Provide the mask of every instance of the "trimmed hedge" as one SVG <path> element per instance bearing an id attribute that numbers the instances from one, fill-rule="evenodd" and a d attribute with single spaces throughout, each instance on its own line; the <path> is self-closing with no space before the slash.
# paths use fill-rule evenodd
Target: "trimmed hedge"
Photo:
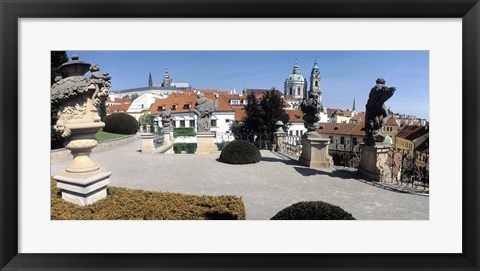
<path id="1" fill-rule="evenodd" d="M 320 201 L 310 201 L 308 202 L 302 202 L 296 203 L 282 210 L 275 215 L 271 220 L 356 220 L 352 215 L 341 208 L 337 206 L 327 203 Z"/>
<path id="2" fill-rule="evenodd" d="M 186 145 L 186 152 L 190 154 L 194 154 L 196 151 L 197 147 L 197 143 L 174 143 L 173 146 L 174 153 L 178 154 L 182 152 Z"/>
<path id="3" fill-rule="evenodd" d="M 139 125 L 137 120 L 132 116 L 126 113 L 114 113 L 105 117 L 104 121 L 106 126 L 102 129 L 106 132 L 120 134 L 136 134 L 138 130 Z"/>
<path id="4" fill-rule="evenodd" d="M 219 161 L 230 164 L 247 164 L 256 163 L 261 160 L 261 155 L 259 150 L 252 144 L 246 141 L 240 140 L 235 140 L 224 146 L 219 157 Z"/>
<path id="5" fill-rule="evenodd" d="M 196 133 L 193 127 L 186 127 L 184 128 L 174 128 L 173 133 L 173 137 L 176 138 L 182 136 L 196 136 Z"/>
<path id="6" fill-rule="evenodd" d="M 138 190 L 115 187 L 107 187 L 108 196 L 104 199 L 98 201 L 92 205 L 84 206 L 75 205 L 62 199 L 60 190 L 56 186 L 56 182 L 52 179 L 51 186 L 51 219 L 54 220 L 245 220 L 245 210 L 242 198 L 235 196 L 201 196 L 173 193 Z"/>

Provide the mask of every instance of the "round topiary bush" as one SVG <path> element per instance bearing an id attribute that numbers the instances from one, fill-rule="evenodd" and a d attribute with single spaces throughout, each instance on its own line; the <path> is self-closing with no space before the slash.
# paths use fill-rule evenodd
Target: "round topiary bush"
<path id="1" fill-rule="evenodd" d="M 302 202 L 296 203 L 282 210 L 270 219 L 273 220 L 356 220 L 352 215 L 341 208 L 337 206 L 327 203 L 320 201 L 310 201 L 308 202 Z"/>
<path id="2" fill-rule="evenodd" d="M 113 113 L 113 114 L 106 116 L 104 120 L 105 126 L 103 129 L 106 132 L 120 134 L 135 134 L 138 130 L 139 125 L 137 120 L 133 117 L 128 114 L 124 113 Z"/>
<path id="3" fill-rule="evenodd" d="M 256 163 L 260 161 L 261 155 L 258 149 L 252 144 L 246 141 L 240 140 L 236 140 L 231 142 L 222 149 L 219 159 L 220 162 L 231 164 L 247 164 Z"/>

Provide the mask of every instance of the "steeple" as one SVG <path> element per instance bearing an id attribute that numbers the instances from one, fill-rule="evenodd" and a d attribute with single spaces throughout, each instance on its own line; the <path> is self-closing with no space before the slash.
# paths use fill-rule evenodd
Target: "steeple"
<path id="1" fill-rule="evenodd" d="M 355 111 L 356 110 L 355 105 L 355 96 L 354 99 L 353 104 L 352 111 Z"/>
<path id="2" fill-rule="evenodd" d="M 168 72 L 168 68 L 165 68 L 165 73 L 163 79 L 162 87 L 171 87 L 172 83 L 172 79 L 169 74 Z"/>
<path id="3" fill-rule="evenodd" d="M 151 74 L 151 72 L 149 72 L 149 73 L 148 87 L 153 87 L 153 82 Z"/>

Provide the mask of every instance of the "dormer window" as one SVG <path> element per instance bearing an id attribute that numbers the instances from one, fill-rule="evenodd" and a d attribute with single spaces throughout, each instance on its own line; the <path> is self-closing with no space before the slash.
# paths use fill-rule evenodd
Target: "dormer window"
<path id="1" fill-rule="evenodd" d="M 176 105 L 173 105 L 169 108 L 173 111 L 175 111 L 177 107 Z"/>
<path id="2" fill-rule="evenodd" d="M 158 106 L 157 109 L 157 111 L 165 111 L 165 106 Z"/>
<path id="3" fill-rule="evenodd" d="M 183 109 L 188 110 L 191 108 L 191 104 L 184 104 L 184 105 Z"/>

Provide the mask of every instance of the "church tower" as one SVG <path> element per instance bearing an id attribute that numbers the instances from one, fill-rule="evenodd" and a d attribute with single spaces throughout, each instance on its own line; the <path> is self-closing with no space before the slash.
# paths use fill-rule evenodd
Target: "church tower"
<path id="1" fill-rule="evenodd" d="M 153 82 L 151 74 L 151 72 L 149 72 L 149 73 L 148 87 L 153 87 Z"/>
<path id="2" fill-rule="evenodd" d="M 310 93 L 315 93 L 319 95 L 319 100 L 321 103 L 322 99 L 322 93 L 320 87 L 320 77 L 321 79 L 319 68 L 317 63 L 317 59 L 315 59 L 314 65 L 311 71 L 310 80 Z"/>
<path id="3" fill-rule="evenodd" d="M 166 67 L 165 72 L 163 79 L 162 87 L 171 87 L 172 83 L 172 79 L 168 72 L 168 70 Z"/>

